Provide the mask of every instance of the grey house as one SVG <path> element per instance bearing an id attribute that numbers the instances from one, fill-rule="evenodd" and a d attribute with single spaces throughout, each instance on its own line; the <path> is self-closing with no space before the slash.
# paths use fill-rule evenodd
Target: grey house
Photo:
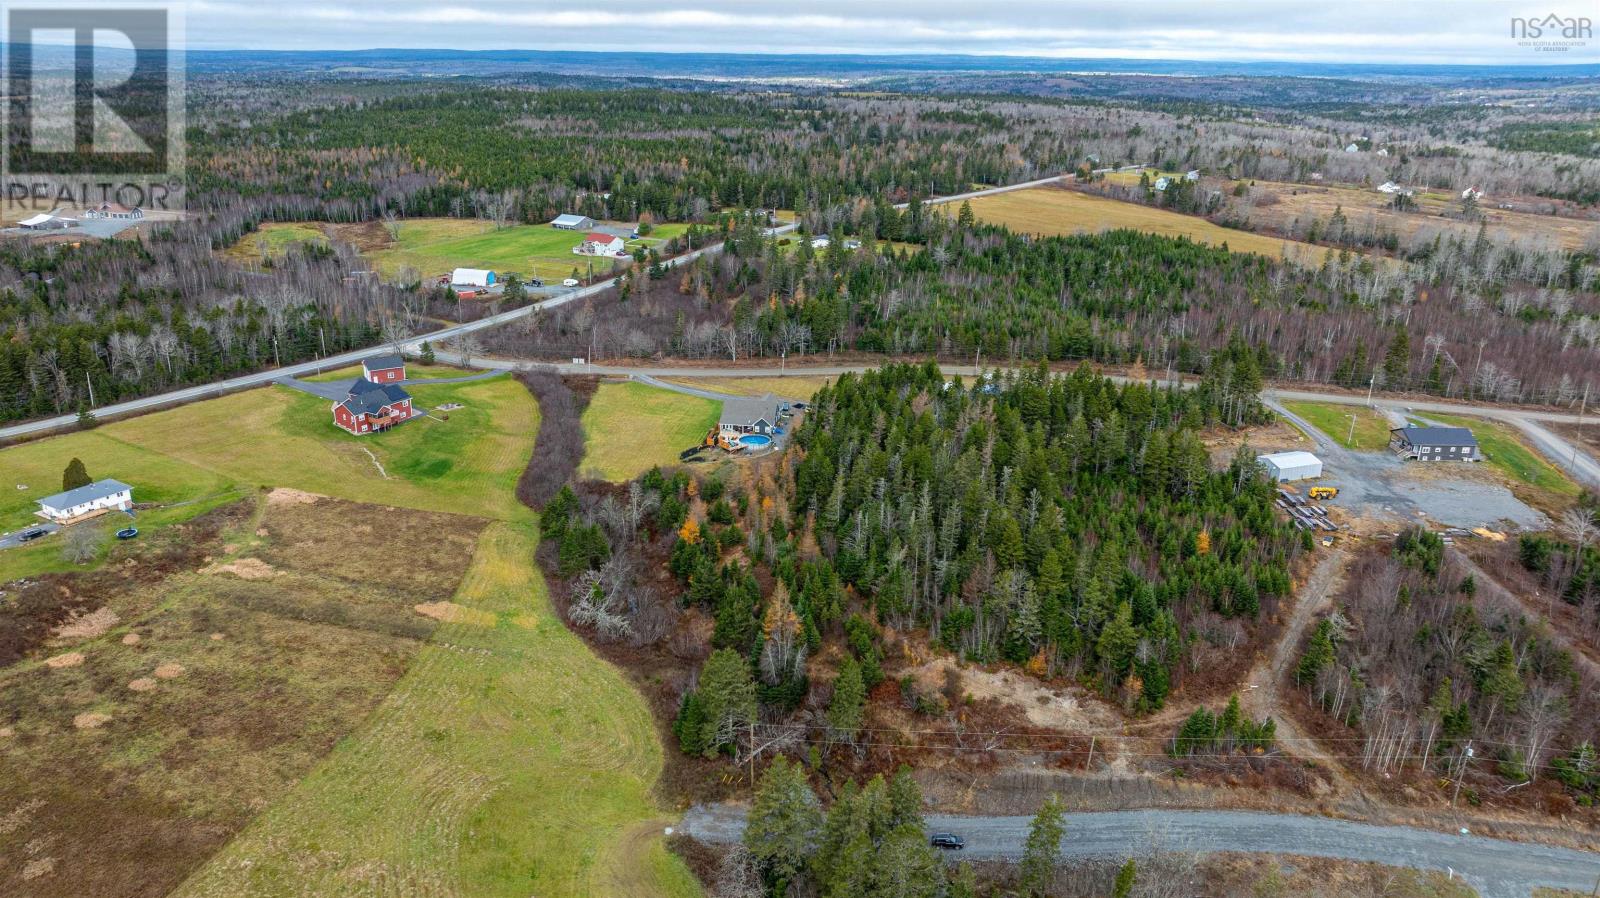
<path id="1" fill-rule="evenodd" d="M 1427 461 L 1448 460 L 1478 461 L 1478 443 L 1469 429 L 1460 427 L 1421 427 L 1409 426 L 1391 430 L 1390 446 L 1400 457 Z"/>
<path id="2" fill-rule="evenodd" d="M 719 431 L 725 437 L 736 437 L 743 434 L 769 434 L 779 418 L 779 402 L 770 394 L 757 398 L 732 398 L 724 400 L 722 412 L 719 421 Z"/>

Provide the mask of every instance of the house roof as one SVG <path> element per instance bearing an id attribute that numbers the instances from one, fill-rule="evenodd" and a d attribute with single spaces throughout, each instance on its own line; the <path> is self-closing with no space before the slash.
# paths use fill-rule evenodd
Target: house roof
<path id="1" fill-rule="evenodd" d="M 724 399 L 719 425 L 728 425 L 747 426 L 759 420 L 772 424 L 776 421 L 778 402 L 770 393 L 761 397 L 753 398 L 740 397 Z"/>
<path id="2" fill-rule="evenodd" d="M 131 490 L 131 486 L 113 479 L 106 479 L 37 500 L 40 506 L 50 509 L 66 509 L 115 495 L 122 492 Z"/>
<path id="3" fill-rule="evenodd" d="M 614 241 L 618 241 L 622 239 L 611 234 L 596 232 L 590 232 L 585 237 L 585 242 L 589 242 L 605 244 L 609 244 Z"/>
<path id="4" fill-rule="evenodd" d="M 404 358 L 399 354 L 386 354 L 368 358 L 363 361 L 364 367 L 368 370 L 379 370 L 404 367 Z"/>
<path id="5" fill-rule="evenodd" d="M 1419 427 L 1410 426 L 1394 429 L 1390 433 L 1399 433 L 1412 445 L 1441 446 L 1469 446 L 1476 447 L 1478 443 L 1469 428 L 1459 427 L 1429 426 Z"/>
<path id="6" fill-rule="evenodd" d="M 409 393 L 396 384 L 376 384 L 363 378 L 359 378 L 351 385 L 348 397 L 340 403 L 354 415 L 377 415 L 387 405 L 410 398 Z"/>
<path id="7" fill-rule="evenodd" d="M 577 214 L 563 214 L 557 216 L 552 222 L 552 224 L 563 225 L 576 225 L 590 220 L 585 216 Z"/>
<path id="8" fill-rule="evenodd" d="M 1310 452 L 1299 450 L 1258 455 L 1258 461 L 1272 464 L 1281 469 L 1314 464 L 1321 465 L 1321 460 Z"/>
<path id="9" fill-rule="evenodd" d="M 26 219 L 19 221 L 18 224 L 25 227 L 34 226 L 42 224 L 52 220 L 54 216 L 48 213 L 39 213 Z"/>

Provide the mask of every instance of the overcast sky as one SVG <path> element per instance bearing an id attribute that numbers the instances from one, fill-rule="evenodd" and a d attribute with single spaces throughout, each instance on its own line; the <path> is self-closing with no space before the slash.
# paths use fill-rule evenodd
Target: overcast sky
<path id="1" fill-rule="evenodd" d="M 1398 63 L 1557 64 L 1600 61 L 1600 40 L 1566 52 L 1544 52 L 1520 45 L 1511 35 L 1510 17 L 1581 16 L 1600 21 L 1600 0 L 1171 0 L 1017 0 L 889 2 L 885 0 L 562 0 L 275 0 L 271 2 L 191 0 L 187 14 L 188 44 L 196 48 L 306 49 L 425 48 L 817 53 L 962 53 L 1059 56 Z"/>

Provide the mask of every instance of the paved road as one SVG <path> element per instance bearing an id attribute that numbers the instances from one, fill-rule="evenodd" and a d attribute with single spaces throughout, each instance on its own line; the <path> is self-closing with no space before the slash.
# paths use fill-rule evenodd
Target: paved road
<path id="1" fill-rule="evenodd" d="M 10 548 L 27 544 L 32 541 L 24 541 L 20 538 L 22 533 L 38 529 L 43 530 L 47 533 L 54 533 L 61 529 L 60 525 L 42 521 L 36 524 L 31 524 L 11 533 L 0 535 L 0 549 Z"/>
<path id="2" fill-rule="evenodd" d="M 1319 817 L 1232 811 L 1135 810 L 1068 814 L 1062 855 L 1069 859 L 1139 856 L 1154 851 L 1197 852 L 1250 852 L 1328 857 L 1427 870 L 1450 871 L 1463 876 L 1485 898 L 1526 898 L 1539 886 L 1587 892 L 1600 876 L 1600 853 L 1399 826 L 1381 826 Z M 961 834 L 967 845 L 961 856 L 1019 858 L 1031 819 L 1026 817 L 971 817 L 931 815 L 925 819 L 930 830 Z M 721 805 L 693 807 L 682 822 L 685 833 L 707 842 L 729 842 L 741 838 L 745 815 L 741 808 Z"/>

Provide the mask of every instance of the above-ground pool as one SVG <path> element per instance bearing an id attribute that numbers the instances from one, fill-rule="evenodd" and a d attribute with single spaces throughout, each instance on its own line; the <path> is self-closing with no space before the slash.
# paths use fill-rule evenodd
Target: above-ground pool
<path id="1" fill-rule="evenodd" d="M 764 448 L 770 445 L 772 441 L 772 437 L 762 434 L 747 434 L 739 438 L 739 443 L 742 448 L 746 448 L 755 449 Z"/>

